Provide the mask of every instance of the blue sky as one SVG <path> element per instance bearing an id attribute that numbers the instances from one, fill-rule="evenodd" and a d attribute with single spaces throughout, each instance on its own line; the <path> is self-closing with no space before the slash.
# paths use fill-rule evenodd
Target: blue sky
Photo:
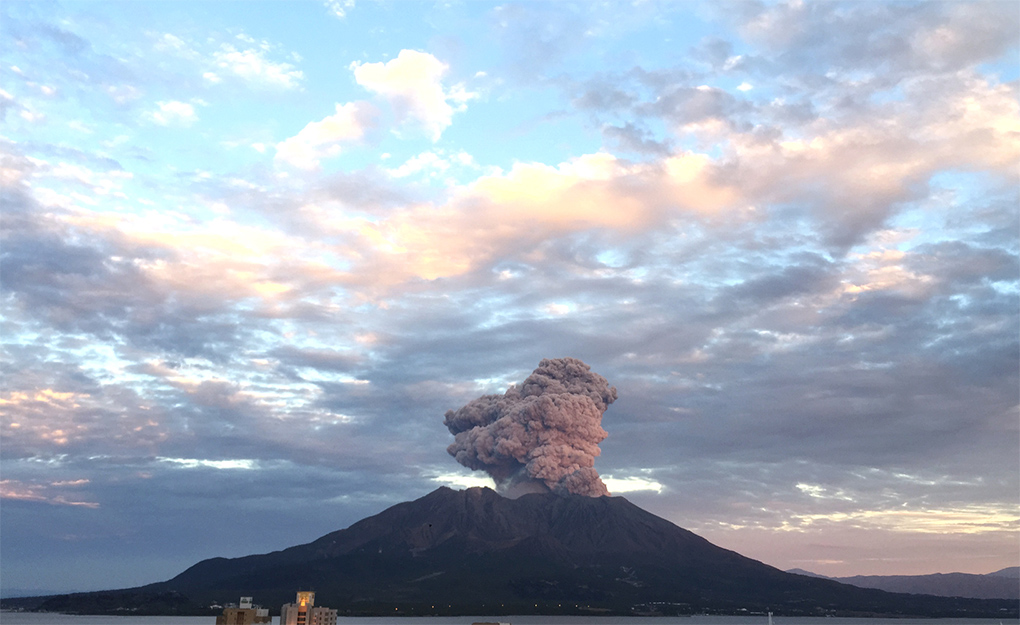
<path id="1" fill-rule="evenodd" d="M 579 357 L 618 389 L 595 466 L 612 491 L 719 544 L 774 565 L 831 575 L 987 572 L 1018 564 L 1018 231 L 1018 14 L 1008 2 L 444 3 L 332 0 L 328 2 L 9 2 L 2 5 L 0 71 L 2 222 L 2 469 L 3 593 L 102 589 L 166 580 L 200 559 L 270 551 L 301 543 L 441 486 L 486 483 L 448 456 L 444 412 L 523 380 L 543 358 Z"/>

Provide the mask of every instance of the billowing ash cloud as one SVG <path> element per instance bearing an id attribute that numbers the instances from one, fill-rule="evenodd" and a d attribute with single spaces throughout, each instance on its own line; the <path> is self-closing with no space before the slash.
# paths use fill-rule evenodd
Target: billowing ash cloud
<path id="1" fill-rule="evenodd" d="M 608 434 L 600 425 L 603 413 L 617 397 L 617 391 L 601 376 L 591 371 L 588 365 L 576 358 L 542 359 L 537 369 L 520 385 L 511 386 L 504 395 L 486 395 L 472 401 L 458 410 L 446 412 L 444 423 L 456 437 L 448 452 L 468 468 L 489 472 L 503 495 L 516 496 L 528 492 L 554 492 L 596 496 L 609 495 L 608 491 L 594 467 L 594 458 L 600 454 L 599 444 Z"/>

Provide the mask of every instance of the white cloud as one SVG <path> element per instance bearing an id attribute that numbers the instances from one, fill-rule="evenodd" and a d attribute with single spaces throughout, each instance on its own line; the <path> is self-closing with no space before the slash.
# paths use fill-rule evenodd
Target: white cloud
<path id="1" fill-rule="evenodd" d="M 277 88 L 287 89 L 296 88 L 303 79 L 303 73 L 287 62 L 275 62 L 266 58 L 265 51 L 268 45 L 261 45 L 259 49 L 250 48 L 243 50 L 239 50 L 231 44 L 222 44 L 220 49 L 213 54 L 214 62 L 219 69 L 233 74 L 249 82 Z M 204 77 L 211 82 L 219 82 L 219 76 L 211 72 L 205 72 Z"/>
<path id="2" fill-rule="evenodd" d="M 158 461 L 178 466 L 182 468 L 197 468 L 201 467 L 219 469 L 219 470 L 232 469 L 251 470 L 256 469 L 258 465 L 257 461 L 250 459 L 224 460 L 212 460 L 181 458 L 157 457 Z"/>
<path id="3" fill-rule="evenodd" d="M 220 43 L 219 48 L 209 53 L 208 47 L 216 43 L 210 38 L 204 44 L 196 44 L 169 33 L 159 36 L 154 43 L 154 49 L 160 53 L 172 55 L 195 63 L 197 70 L 208 84 L 218 84 L 230 76 L 235 76 L 251 84 L 272 88 L 291 89 L 299 86 L 304 77 L 302 72 L 289 63 L 273 61 L 266 56 L 280 48 L 266 40 L 258 40 L 243 32 L 233 37 L 233 43 Z M 289 57 L 296 62 L 301 60 L 301 56 L 290 52 Z"/>
<path id="4" fill-rule="evenodd" d="M 325 0 L 324 5 L 330 13 L 336 17 L 341 19 L 345 18 L 348 10 L 354 8 L 355 4 L 355 0 Z"/>
<path id="5" fill-rule="evenodd" d="M 424 152 L 410 158 L 400 166 L 386 170 L 391 176 L 399 178 L 419 173 L 423 173 L 430 177 L 435 177 L 445 173 L 452 167 L 465 167 L 476 170 L 480 169 L 473 157 L 466 152 L 462 151 L 447 156 L 443 150 Z"/>
<path id="6" fill-rule="evenodd" d="M 106 91 L 115 102 L 122 105 L 141 98 L 143 94 L 141 90 L 131 85 L 124 84 L 120 85 L 112 85 L 105 87 Z"/>
<path id="7" fill-rule="evenodd" d="M 451 164 L 441 156 L 434 152 L 427 151 L 410 158 L 398 167 L 386 170 L 392 177 L 404 177 L 427 170 L 433 175 L 447 171 Z"/>
<path id="8" fill-rule="evenodd" d="M 153 47 L 160 52 L 170 53 L 185 59 L 196 60 L 200 58 L 199 52 L 181 38 L 169 33 L 165 33 L 156 40 Z"/>
<path id="9" fill-rule="evenodd" d="M 653 491 L 660 494 L 665 486 L 657 481 L 638 477 L 616 478 L 609 476 L 602 476 L 602 479 L 611 494 L 616 495 L 627 492 L 644 491 Z"/>
<path id="10" fill-rule="evenodd" d="M 157 102 L 157 109 L 148 113 L 147 116 L 149 120 L 159 125 L 164 126 L 176 125 L 183 126 L 191 126 L 198 118 L 193 105 L 185 102 L 170 100 L 172 101 L 161 101 Z"/>
<path id="11" fill-rule="evenodd" d="M 336 156 L 341 152 L 342 144 L 354 142 L 363 138 L 366 132 L 375 125 L 376 109 L 366 102 L 354 102 L 343 105 L 336 104 L 336 113 L 317 122 L 310 122 L 296 135 L 278 144 L 276 158 L 299 168 L 308 170 L 318 168 L 320 159 Z"/>
<path id="12" fill-rule="evenodd" d="M 491 477 L 480 475 L 482 474 L 470 475 L 465 475 L 457 473 L 444 473 L 432 478 L 434 481 L 461 488 L 482 487 L 495 488 L 495 485 Z"/>
<path id="13" fill-rule="evenodd" d="M 380 94 L 388 100 L 393 108 L 399 123 L 413 119 L 435 142 L 452 122 L 453 113 L 464 110 L 468 101 L 477 96 L 458 84 L 445 91 L 441 80 L 449 67 L 431 54 L 405 49 L 396 58 L 384 63 L 352 63 L 350 67 L 358 83 L 370 91 Z"/>
<path id="14" fill-rule="evenodd" d="M 67 126 L 73 130 L 86 134 L 92 134 L 95 132 L 82 121 L 80 120 L 72 120 L 67 123 Z"/>
<path id="15" fill-rule="evenodd" d="M 543 307 L 544 312 L 551 315 L 558 316 L 569 314 L 573 308 L 568 304 L 551 303 Z"/>
<path id="16" fill-rule="evenodd" d="M 41 113 L 30 104 L 24 104 L 18 115 L 27 122 L 32 123 L 42 121 L 46 118 L 45 114 Z"/>

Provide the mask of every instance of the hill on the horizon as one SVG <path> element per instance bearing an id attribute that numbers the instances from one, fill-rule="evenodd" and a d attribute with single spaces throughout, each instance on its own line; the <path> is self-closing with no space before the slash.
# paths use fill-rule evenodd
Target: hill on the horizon
<path id="1" fill-rule="evenodd" d="M 864 588 L 882 589 L 889 592 L 923 594 L 947 597 L 955 597 L 1020 600 L 1020 567 L 1008 567 L 988 574 L 940 573 L 921 575 L 864 575 L 837 577 L 830 577 L 799 569 L 792 569 L 786 572 L 822 579 L 829 579 Z"/>
<path id="2" fill-rule="evenodd" d="M 1014 566 L 1010 567 L 1007 567 L 997 571 L 987 574 L 987 576 L 1001 577 L 1005 577 L 1013 579 L 1020 579 L 1020 566 Z"/>
<path id="3" fill-rule="evenodd" d="M 263 605 L 275 607 L 292 600 L 296 589 L 315 589 L 317 604 L 338 608 L 341 614 L 611 614 L 770 611 L 790 615 L 884 615 L 1017 617 L 1017 605 L 1013 602 L 895 594 L 787 573 L 718 546 L 640 508 L 621 497 L 537 494 L 508 499 L 487 488 L 456 491 L 443 487 L 415 501 L 402 503 L 312 542 L 276 552 L 230 559 L 214 558 L 200 562 L 169 581 L 129 590 L 54 597 L 42 603 L 44 609 L 70 612 L 89 604 L 96 613 L 135 606 L 150 596 L 172 614 L 252 595 Z"/>

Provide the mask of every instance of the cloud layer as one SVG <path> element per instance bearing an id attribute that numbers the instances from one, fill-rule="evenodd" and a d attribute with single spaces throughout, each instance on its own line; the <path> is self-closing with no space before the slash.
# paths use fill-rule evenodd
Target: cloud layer
<path id="1" fill-rule="evenodd" d="M 449 458 L 442 416 L 452 407 L 523 399 L 508 389 L 545 357 L 570 354 L 611 380 L 619 399 L 578 407 L 590 431 L 576 469 L 598 467 L 604 484 L 657 514 L 767 563 L 832 575 L 993 571 L 1016 563 L 1020 274 L 1018 17 L 1005 3 L 596 4 L 584 11 L 556 3 L 444 6 L 332 3 L 267 6 L 265 20 L 254 21 L 234 4 L 204 4 L 193 20 L 145 4 L 106 9 L 12 3 L 0 24 L 12 46 L 0 72 L 4 137 L 0 139 L 0 289 L 3 587 L 52 591 L 136 585 L 170 577 L 199 559 L 278 549 L 309 540 L 442 484 L 493 484 Z M 497 482 L 536 459 L 508 452 Z M 562 471 L 539 476 L 548 488 L 562 483 Z"/>

